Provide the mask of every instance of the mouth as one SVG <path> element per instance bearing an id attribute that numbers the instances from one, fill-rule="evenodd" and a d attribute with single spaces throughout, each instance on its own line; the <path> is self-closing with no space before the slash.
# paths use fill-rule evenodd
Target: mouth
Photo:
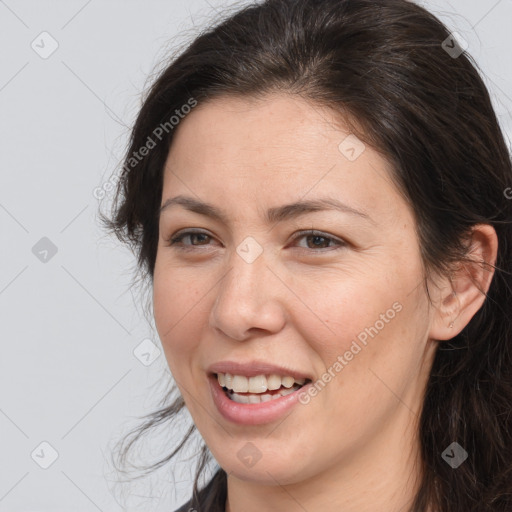
<path id="1" fill-rule="evenodd" d="M 289 375 L 267 374 L 256 375 L 248 377 L 244 375 L 237 375 L 219 372 L 211 375 L 218 383 L 227 398 L 232 401 L 241 404 L 257 404 L 280 399 L 297 391 L 306 385 L 312 382 L 310 378 L 294 377 Z"/>

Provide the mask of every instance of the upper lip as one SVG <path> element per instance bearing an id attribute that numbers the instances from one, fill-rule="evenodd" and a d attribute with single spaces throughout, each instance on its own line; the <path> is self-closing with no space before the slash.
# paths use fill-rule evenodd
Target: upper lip
<path id="1" fill-rule="evenodd" d="M 270 375 L 291 376 L 297 379 L 302 378 L 312 380 L 312 377 L 307 373 L 287 367 L 276 365 L 262 361 L 241 362 L 231 361 L 222 361 L 210 365 L 207 370 L 210 374 L 227 373 L 234 375 L 240 375 L 250 377 L 260 375 Z"/>

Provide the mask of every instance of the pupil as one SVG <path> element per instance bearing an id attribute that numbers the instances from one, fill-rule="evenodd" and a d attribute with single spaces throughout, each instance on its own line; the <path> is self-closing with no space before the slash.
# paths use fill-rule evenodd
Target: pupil
<path id="1" fill-rule="evenodd" d="M 319 239 L 322 240 L 326 240 L 325 237 L 317 235 L 312 235 L 313 240 L 316 240 L 312 243 L 316 246 L 318 246 L 318 244 L 316 243 Z M 320 244 L 321 246 L 321 243 Z"/>
<path id="2" fill-rule="evenodd" d="M 197 234 L 192 234 L 192 237 L 196 237 L 196 241 L 198 241 L 198 240 L 197 239 L 201 237 L 206 237 L 206 236 L 208 236 L 203 233 L 195 233 Z M 205 239 L 203 238 L 202 240 L 204 243 Z M 200 240 L 199 240 L 200 243 L 202 241 Z"/>

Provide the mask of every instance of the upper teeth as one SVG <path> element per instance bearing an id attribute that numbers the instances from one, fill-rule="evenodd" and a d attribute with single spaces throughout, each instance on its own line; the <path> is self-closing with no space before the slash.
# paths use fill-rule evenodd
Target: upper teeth
<path id="1" fill-rule="evenodd" d="M 234 375 L 227 373 L 218 373 L 217 375 L 218 381 L 221 387 L 225 387 L 234 391 L 242 393 L 246 392 L 255 393 L 264 393 L 269 390 L 276 390 L 283 386 L 286 388 L 291 388 L 295 383 L 302 385 L 305 383 L 306 379 L 302 378 L 295 378 L 291 376 L 269 375 L 268 376 L 262 375 L 248 377 L 241 375 Z"/>

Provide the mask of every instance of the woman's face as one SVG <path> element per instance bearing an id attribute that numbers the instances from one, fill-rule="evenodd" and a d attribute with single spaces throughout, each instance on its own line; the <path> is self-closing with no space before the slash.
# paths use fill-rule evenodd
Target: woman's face
<path id="1" fill-rule="evenodd" d="M 261 101 L 231 98 L 216 99 L 195 108 L 178 126 L 165 169 L 162 204 L 178 196 L 190 198 L 190 202 L 168 204 L 161 212 L 159 241 L 154 276 L 154 316 L 167 361 L 197 427 L 221 467 L 237 478 L 275 485 L 300 482 L 334 469 L 361 470 L 375 462 L 384 472 L 398 445 L 407 453 L 417 429 L 417 420 L 435 347 L 428 337 L 432 315 L 423 286 L 423 274 L 413 214 L 390 180 L 390 165 L 375 151 L 363 145 L 336 124 L 332 112 L 295 97 L 274 94 Z M 286 204 L 317 202 L 316 208 Z M 171 246 L 166 240 L 184 235 Z M 211 205 L 194 208 L 191 201 Z M 219 381 L 236 392 L 222 390 Z M 293 392 L 306 379 L 305 386 Z"/>

